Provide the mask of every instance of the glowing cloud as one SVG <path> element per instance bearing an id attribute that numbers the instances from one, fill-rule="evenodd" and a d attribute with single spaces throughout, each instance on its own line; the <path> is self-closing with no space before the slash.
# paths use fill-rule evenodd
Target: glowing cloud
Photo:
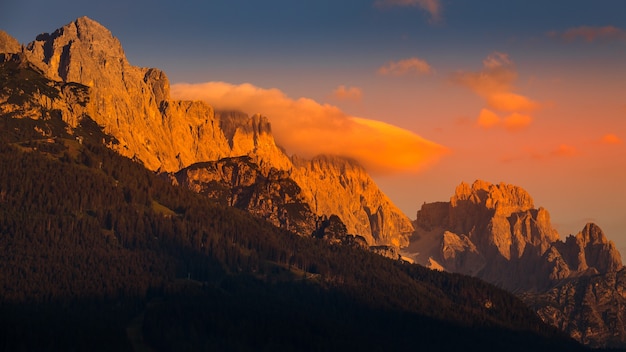
<path id="1" fill-rule="evenodd" d="M 382 75 L 389 75 L 400 76 L 413 74 L 414 75 L 423 75 L 432 73 L 432 68 L 425 60 L 415 57 L 411 58 L 397 61 L 391 61 L 386 64 L 378 69 L 378 73 Z"/>
<path id="2" fill-rule="evenodd" d="M 623 142 L 621 138 L 620 139 L 617 135 L 610 133 L 612 134 L 607 134 L 602 137 L 601 140 L 602 143 L 610 145 L 621 145 Z"/>
<path id="3" fill-rule="evenodd" d="M 486 129 L 497 127 L 503 127 L 510 131 L 515 131 L 523 129 L 532 123 L 532 118 L 531 116 L 519 113 L 513 113 L 508 116 L 504 118 L 500 118 L 496 113 L 490 110 L 483 108 L 480 113 L 477 120 L 477 125 Z"/>
<path id="4" fill-rule="evenodd" d="M 581 154 L 579 150 L 575 147 L 570 145 L 564 144 L 560 144 L 556 149 L 551 152 L 551 155 L 559 157 L 570 157 L 577 156 Z"/>
<path id="5" fill-rule="evenodd" d="M 547 33 L 553 37 L 559 37 L 564 40 L 569 42 L 581 39 L 585 40 L 587 42 L 593 42 L 599 40 L 613 40 L 626 41 L 626 30 L 612 26 L 597 27 L 585 26 L 579 26 L 581 27 L 571 28 L 561 33 L 557 32 L 553 32 Z"/>
<path id="6" fill-rule="evenodd" d="M 436 161 L 447 152 L 446 148 L 425 139 L 412 132 L 382 122 L 349 116 L 336 107 L 326 104 L 321 104 L 307 98 L 291 99 L 278 89 L 264 89 L 248 84 L 235 85 L 222 82 L 209 82 L 198 84 L 176 84 L 171 87 L 172 97 L 176 99 L 203 100 L 219 110 L 240 110 L 250 114 L 261 113 L 269 117 L 272 124 L 272 130 L 276 141 L 290 153 L 309 158 L 319 154 L 332 154 L 345 156 L 358 160 L 369 172 L 386 173 L 417 171 Z"/>
<path id="7" fill-rule="evenodd" d="M 525 128 L 532 123 L 532 117 L 528 115 L 517 113 L 513 113 L 505 118 L 503 122 L 504 122 L 504 126 L 508 129 L 512 131 L 520 130 Z"/>
<path id="8" fill-rule="evenodd" d="M 339 85 L 333 92 L 333 97 L 338 100 L 356 101 L 360 101 L 362 97 L 362 90 L 357 87 L 347 87 L 343 85 Z"/>
<path id="9" fill-rule="evenodd" d="M 375 6 L 405 6 L 418 7 L 426 11 L 430 14 L 432 22 L 438 22 L 441 18 L 441 4 L 440 0 L 378 0 L 375 2 Z"/>
<path id="10" fill-rule="evenodd" d="M 478 125 L 485 128 L 491 128 L 497 126 L 501 124 L 501 120 L 499 116 L 497 114 L 490 110 L 486 109 L 483 108 L 480 113 L 477 122 Z"/>
<path id="11" fill-rule="evenodd" d="M 478 125 L 488 128 L 501 125 L 510 130 L 518 130 L 526 127 L 532 123 L 532 116 L 528 114 L 541 108 L 540 104 L 527 97 L 514 92 L 514 83 L 518 76 L 514 64 L 510 59 L 507 54 L 495 52 L 483 60 L 483 70 L 476 72 L 458 72 L 453 75 L 452 79 L 455 83 L 468 88 L 484 99 L 488 108 L 501 112 L 510 113 L 508 117 L 500 119 L 496 113 L 484 108 L 480 113 L 477 121 Z"/>

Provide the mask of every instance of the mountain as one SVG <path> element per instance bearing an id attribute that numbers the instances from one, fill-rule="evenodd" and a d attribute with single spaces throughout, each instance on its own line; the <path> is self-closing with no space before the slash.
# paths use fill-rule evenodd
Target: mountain
<path id="1" fill-rule="evenodd" d="M 21 44 L 14 38 L 4 31 L 0 30 L 0 53 L 5 53 L 12 54 L 19 53 L 22 49 Z"/>
<path id="2" fill-rule="evenodd" d="M 352 350 L 401 350 L 419 347 L 429 350 L 455 351 L 461 348 L 518 351 L 586 350 L 557 330 L 544 324 L 522 301 L 505 291 L 474 278 L 435 271 L 382 257 L 356 246 L 298 236 L 240 210 L 173 184 L 170 180 L 105 147 L 112 140 L 86 115 L 73 129 L 54 112 L 37 119 L 0 115 L 0 222 L 0 345 L 3 350 L 114 350 L 119 351 L 142 350 L 274 350 L 327 351 Z M 3 75 L 7 66 L 14 77 L 28 77 L 18 90 L 53 96 L 61 91 L 64 82 L 51 82 L 31 66 L 12 67 L 12 61 L 0 65 Z M 208 164 L 223 170 L 248 162 L 250 167 L 243 174 L 259 177 L 258 166 L 243 157 Z M 291 184 L 279 174 L 280 185 Z M 326 230 L 338 225 L 329 219 Z M 247 177 L 235 178 L 244 183 Z"/>
<path id="3" fill-rule="evenodd" d="M 429 350 L 481 349 L 487 346 L 500 350 L 581 350 L 580 346 L 543 322 L 520 299 L 479 279 L 427 269 L 398 260 L 397 247 L 406 246 L 415 225 L 390 202 L 356 161 L 325 155 L 306 160 L 287 155 L 274 141 L 268 116 L 216 111 L 206 103 L 170 100 L 168 77 L 160 70 L 130 66 L 118 40 L 105 28 L 85 16 L 22 47 L 8 36 L 1 36 L 0 86 L 0 246 L 6 259 L 0 265 L 0 344 L 11 350 L 92 350 L 96 347 L 128 351 L 131 341 L 143 349 L 172 350 L 179 349 L 258 350 L 260 345 L 271 350 L 405 349 L 419 347 Z M 488 261 L 495 257 L 510 273 L 526 269 L 536 252 L 559 253 L 540 262 L 571 280 L 598 272 L 608 276 L 619 261 L 605 258 L 614 248 L 594 226 L 564 244 L 549 242 L 554 237 L 547 212 L 535 209 L 526 192 L 512 186 L 493 189 L 486 184 L 474 190 L 465 184 L 453 202 L 433 205 L 414 224 L 428 227 L 413 237 L 438 242 L 437 228 L 445 229 L 445 254 L 434 252 L 427 262 L 435 266 L 454 265 L 462 271 L 468 262 L 475 272 L 508 282 Z M 541 277 L 525 279 L 517 288 L 536 287 L 526 292 L 539 300 L 551 281 Z M 362 250 L 367 247 L 394 260 Z M 478 229 L 487 229 L 490 234 L 482 238 Z M 471 225 L 478 220 L 488 220 L 487 225 Z M 514 229 L 507 237 L 506 223 Z M 542 304 L 525 297 L 527 304 Z"/>
<path id="4" fill-rule="evenodd" d="M 425 203 L 417 213 L 415 224 L 416 231 L 406 251 L 416 262 L 431 268 L 475 276 L 521 295 L 546 321 L 566 331 L 579 341 L 596 346 L 626 346 L 626 335 L 621 323 L 626 317 L 621 289 L 611 284 L 625 272 L 620 255 L 615 246 L 594 223 L 587 224 L 581 232 L 562 241 L 550 221 L 550 216 L 547 210 L 535 207 L 532 197 L 520 187 L 506 184 L 493 184 L 479 180 L 470 185 L 461 182 L 449 202 Z M 589 280 L 602 283 L 590 292 Z"/>
<path id="5" fill-rule="evenodd" d="M 25 58 L 42 71 L 47 78 L 54 81 L 79 83 L 90 88 L 90 99 L 84 109 L 76 113 L 62 113 L 62 119 L 75 127 L 83 115 L 89 115 L 109 135 L 115 137 L 115 142 L 108 145 L 122 155 L 141 161 L 150 170 L 173 173 L 199 163 L 233 157 L 250 156 L 266 176 L 272 168 L 287 172 L 302 190 L 302 199 L 318 217 L 337 215 L 347 227 L 348 233 L 361 236 L 371 245 L 385 245 L 402 246 L 408 244 L 408 237 L 413 230 L 411 221 L 382 193 L 363 169 L 354 162 L 337 157 L 323 156 L 311 161 L 299 160 L 295 163 L 277 146 L 272 135 L 269 120 L 259 115 L 250 117 L 238 112 L 216 112 L 204 102 L 172 101 L 169 95 L 169 82 L 165 73 L 157 69 L 135 67 L 128 62 L 120 43 L 105 27 L 86 17 L 82 17 L 50 34 L 42 34 L 24 48 Z M 212 176 L 205 181 L 211 182 Z"/>

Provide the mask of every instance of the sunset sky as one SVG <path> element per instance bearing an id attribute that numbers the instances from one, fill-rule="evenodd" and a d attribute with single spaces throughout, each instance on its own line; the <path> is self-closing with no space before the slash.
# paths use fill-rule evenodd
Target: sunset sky
<path id="1" fill-rule="evenodd" d="M 132 65 L 161 68 L 169 75 L 175 97 L 204 99 L 217 108 L 238 108 L 250 113 L 261 113 L 270 117 L 277 141 L 291 153 L 307 156 L 335 151 L 360 160 L 386 194 L 412 219 L 423 202 L 448 200 L 459 183 L 481 179 L 495 183 L 504 182 L 522 186 L 534 197 L 535 205 L 548 209 L 561 236 L 578 233 L 589 220 L 597 223 L 626 256 L 626 0 L 480 0 L 330 0 L 102 1 L 96 2 L 68 0 L 51 1 L 5 0 L 0 5 L 0 27 L 23 43 L 31 42 L 39 33 L 50 32 L 84 15 L 104 24 L 120 40 Z"/>

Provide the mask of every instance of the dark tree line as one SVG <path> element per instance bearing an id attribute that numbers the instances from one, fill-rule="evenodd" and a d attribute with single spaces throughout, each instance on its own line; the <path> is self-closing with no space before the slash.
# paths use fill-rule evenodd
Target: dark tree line
<path id="1" fill-rule="evenodd" d="M 158 175 L 94 142 L 59 138 L 48 140 L 11 138 L 0 141 L 0 350 L 132 349 L 125 327 L 143 313 L 142 330 L 145 343 L 159 350 L 315 350 L 408 348 L 414 346 L 443 346 L 451 349 L 466 345 L 483 346 L 494 333 L 501 337 L 496 347 L 547 350 L 557 346 L 580 348 L 555 330 L 544 326 L 537 316 L 512 295 L 476 279 L 431 271 L 422 267 L 390 260 L 356 247 L 328 243 L 314 238 L 303 238 L 277 228 L 242 211 L 213 203 L 200 195 L 171 185 L 167 178 Z"/>

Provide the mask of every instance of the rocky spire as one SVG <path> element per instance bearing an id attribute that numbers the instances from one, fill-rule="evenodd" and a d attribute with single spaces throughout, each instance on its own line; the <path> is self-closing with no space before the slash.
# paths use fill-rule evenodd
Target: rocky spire
<path id="1" fill-rule="evenodd" d="M 560 241 L 557 231 L 552 227 L 548 211 L 542 208 L 535 209 L 531 195 L 520 187 L 501 183 L 493 184 L 479 180 L 470 185 L 461 182 L 448 203 L 425 204 L 418 213 L 415 223 L 416 231 L 408 250 L 418 254 L 415 258 L 417 262 L 426 265 L 441 267 L 448 270 L 476 276 L 514 291 L 540 290 L 555 284 L 559 280 L 588 273 L 605 273 L 619 270 L 622 266 L 621 259 L 614 245 L 608 241 L 598 226 L 589 223 L 577 236 L 571 236 L 564 242 Z"/>
<path id="2" fill-rule="evenodd" d="M 0 53 L 12 54 L 21 52 L 22 47 L 18 40 L 1 30 L 0 31 Z"/>

